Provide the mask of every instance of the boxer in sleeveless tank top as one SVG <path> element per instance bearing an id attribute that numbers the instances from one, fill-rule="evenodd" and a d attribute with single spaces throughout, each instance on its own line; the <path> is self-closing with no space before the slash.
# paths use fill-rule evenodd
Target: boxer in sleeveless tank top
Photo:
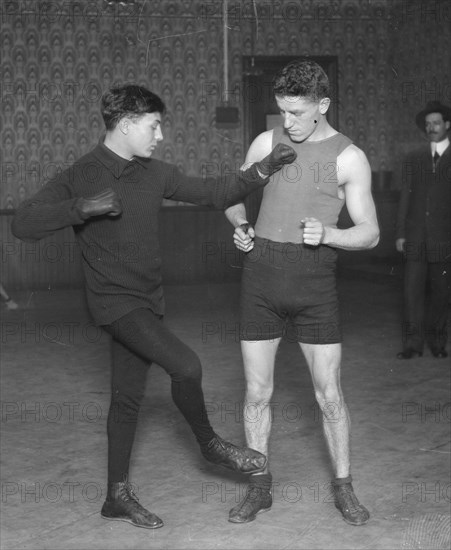
<path id="1" fill-rule="evenodd" d="M 282 337 L 299 343 L 311 373 L 316 398 L 322 413 L 324 431 L 333 469 L 332 488 L 336 506 L 350 525 L 363 525 L 369 520 L 369 512 L 355 496 L 351 477 L 349 443 L 350 421 L 340 384 L 341 336 L 336 288 L 336 249 L 359 250 L 373 248 L 379 241 L 379 229 L 371 191 L 371 170 L 365 154 L 346 137 L 330 126 L 326 117 L 330 103 L 328 77 L 320 66 L 312 61 L 293 61 L 281 70 L 274 80 L 275 98 L 283 119 L 283 126 L 262 133 L 252 142 L 244 164 L 260 161 L 276 143 L 288 143 L 297 153 L 296 161 L 273 176 L 265 188 L 255 229 L 248 222 L 244 205 L 240 203 L 226 210 L 226 216 L 235 227 L 234 240 L 237 247 L 246 253 L 243 266 L 240 309 L 240 335 L 246 382 L 246 393 L 244 407 L 244 426 L 248 445 L 269 456 L 268 444 L 271 427 L 270 403 L 274 388 L 273 382 L 276 352 Z M 236 523 L 253 521 L 258 513 L 269 510 L 272 505 L 272 478 L 269 461 L 265 471 L 251 476 L 245 498 L 229 512 L 229 521 Z M 345 203 L 354 225 L 346 229 L 337 229 L 337 219 Z M 307 486 L 313 480 L 305 480 Z"/>

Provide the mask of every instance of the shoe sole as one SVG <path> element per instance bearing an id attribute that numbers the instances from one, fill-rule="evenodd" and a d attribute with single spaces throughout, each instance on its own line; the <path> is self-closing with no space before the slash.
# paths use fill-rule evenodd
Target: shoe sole
<path id="1" fill-rule="evenodd" d="M 361 526 L 367 524 L 369 520 L 369 518 L 363 522 L 359 523 L 354 523 L 348 520 L 343 517 L 343 520 L 348 524 L 354 526 Z"/>
<path id="2" fill-rule="evenodd" d="M 336 505 L 335 504 L 336 509 L 341 513 L 342 517 L 343 520 L 348 524 L 354 526 L 360 526 L 364 525 L 369 522 L 370 516 L 364 521 L 358 523 L 352 522 L 344 517 L 344 516 L 340 508 Z"/>
<path id="3" fill-rule="evenodd" d="M 251 474 L 263 472 L 266 468 L 268 463 L 268 459 L 266 457 L 266 459 L 263 466 L 259 468 L 252 471 L 246 472 L 247 473 Z"/>
<path id="4" fill-rule="evenodd" d="M 242 470 L 238 470 L 238 472 L 251 475 L 252 474 L 263 472 L 266 468 L 268 463 L 268 459 L 266 457 L 264 463 L 260 468 L 256 468 L 256 469 L 244 472 Z"/>
<path id="5" fill-rule="evenodd" d="M 416 357 L 420 358 L 424 355 L 421 353 L 413 353 L 413 354 L 408 356 L 404 356 L 400 354 L 397 355 L 397 359 L 400 360 L 408 360 L 415 359 Z"/>
<path id="6" fill-rule="evenodd" d="M 228 521 L 232 523 L 242 524 L 251 522 L 255 520 L 258 514 L 270 511 L 271 509 L 271 507 L 267 508 L 265 508 L 261 509 L 257 512 L 250 518 L 246 520 L 242 521 L 237 520 L 229 518 Z"/>
<path id="7" fill-rule="evenodd" d="M 106 520 L 113 521 L 121 521 L 126 522 L 136 527 L 148 529 L 156 529 L 160 528 L 164 526 L 164 523 L 158 524 L 154 526 L 148 526 L 142 525 L 135 523 L 131 520 L 126 518 L 122 518 L 108 517 L 101 514 L 101 518 Z"/>
<path id="8" fill-rule="evenodd" d="M 264 465 L 259 468 L 252 470 L 248 470 L 244 471 L 238 468 L 236 468 L 227 463 L 221 462 L 213 462 L 207 459 L 207 461 L 211 464 L 218 466 L 220 466 L 228 470 L 229 470 L 247 475 L 251 475 L 257 473 L 263 472 L 266 469 L 268 461 L 266 458 Z"/>

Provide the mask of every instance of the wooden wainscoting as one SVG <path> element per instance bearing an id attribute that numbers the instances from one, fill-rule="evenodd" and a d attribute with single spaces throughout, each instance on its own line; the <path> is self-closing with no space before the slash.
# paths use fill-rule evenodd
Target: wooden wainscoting
<path id="1" fill-rule="evenodd" d="M 13 218 L 13 211 L 2 210 L 0 214 L 1 248 L 1 282 L 9 289 L 16 289 L 73 288 L 80 288 L 83 283 L 83 277 L 79 249 L 75 241 L 72 229 L 68 228 L 57 232 L 51 237 L 35 243 L 25 243 L 14 237 L 11 232 L 11 222 Z"/>
<path id="2" fill-rule="evenodd" d="M 165 284 L 176 284 L 232 282 L 241 280 L 242 253 L 235 249 L 233 242 L 233 229 L 225 217 L 223 211 L 191 206 L 163 207 L 160 212 L 160 240 L 163 265 L 163 280 Z M 77 288 L 83 286 L 83 276 L 80 259 L 80 253 L 71 228 L 58 232 L 52 237 L 36 243 L 23 243 L 13 236 L 10 229 L 13 212 L 2 210 L 0 217 L 2 246 L 1 281 L 10 289 Z M 398 256 L 394 248 L 396 213 L 399 193 L 386 191 L 374 193 L 381 231 L 381 241 L 375 249 L 357 252 L 339 251 L 343 263 L 359 263 L 370 260 L 391 261 Z M 343 228 L 353 224 L 344 208 L 338 225 Z"/>
<path id="3" fill-rule="evenodd" d="M 167 284 L 176 284 L 206 282 L 227 282 L 238 281 L 241 275 L 242 255 L 235 249 L 232 238 L 233 228 L 226 219 L 223 211 L 196 207 L 185 206 L 183 207 L 164 207 L 160 213 L 160 239 L 163 264 L 163 281 Z M 83 276 L 80 253 L 71 228 L 58 231 L 51 237 L 35 243 L 24 243 L 14 237 L 11 232 L 11 223 L 14 211 L 2 210 L 0 214 L 0 226 L 2 246 L 1 271 L 1 280 L 6 287 L 13 289 L 78 288 L 83 287 Z"/>

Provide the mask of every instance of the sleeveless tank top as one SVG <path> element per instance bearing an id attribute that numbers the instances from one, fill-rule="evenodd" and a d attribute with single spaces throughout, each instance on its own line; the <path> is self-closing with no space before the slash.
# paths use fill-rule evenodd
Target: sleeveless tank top
<path id="1" fill-rule="evenodd" d="M 255 230 L 257 236 L 279 242 L 303 243 L 302 235 L 301 220 L 307 217 L 317 218 L 325 226 L 336 227 L 339 215 L 345 201 L 338 196 L 337 156 L 353 142 L 340 132 L 321 141 L 296 143 L 291 140 L 283 127 L 276 127 L 273 132 L 272 147 L 279 143 L 285 143 L 294 148 L 298 155 L 295 162 L 285 166 L 271 177 L 270 181 L 265 187 Z"/>

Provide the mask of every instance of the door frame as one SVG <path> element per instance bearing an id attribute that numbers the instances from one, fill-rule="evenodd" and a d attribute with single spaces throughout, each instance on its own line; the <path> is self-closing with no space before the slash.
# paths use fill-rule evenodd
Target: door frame
<path id="1" fill-rule="evenodd" d="M 243 125 L 244 129 L 243 136 L 246 154 L 253 140 L 260 134 L 266 130 L 266 114 L 279 114 L 273 95 L 272 86 L 274 76 L 281 68 L 291 61 L 296 60 L 309 60 L 317 62 L 325 71 L 329 79 L 331 91 L 331 102 L 328 112 L 327 119 L 333 128 L 339 131 L 338 78 L 338 56 L 262 56 L 242 55 L 243 75 Z M 263 190 L 258 190 L 246 197 L 245 202 L 248 218 L 251 223 L 255 223 L 260 206 Z M 269 113 L 266 109 L 269 104 Z"/>
<path id="2" fill-rule="evenodd" d="M 272 82 L 277 71 L 291 61 L 296 60 L 309 60 L 317 62 L 325 71 L 329 79 L 331 90 L 331 104 L 329 108 L 327 118 L 332 127 L 339 131 L 338 102 L 338 56 L 261 56 L 243 55 L 242 59 L 243 73 L 243 104 L 244 140 L 246 151 L 255 137 L 266 130 L 266 114 L 277 114 L 277 108 L 270 112 L 262 112 L 257 107 L 259 102 L 257 100 L 260 93 L 267 97 L 273 97 Z M 263 87 L 259 86 L 256 81 L 264 77 Z"/>

